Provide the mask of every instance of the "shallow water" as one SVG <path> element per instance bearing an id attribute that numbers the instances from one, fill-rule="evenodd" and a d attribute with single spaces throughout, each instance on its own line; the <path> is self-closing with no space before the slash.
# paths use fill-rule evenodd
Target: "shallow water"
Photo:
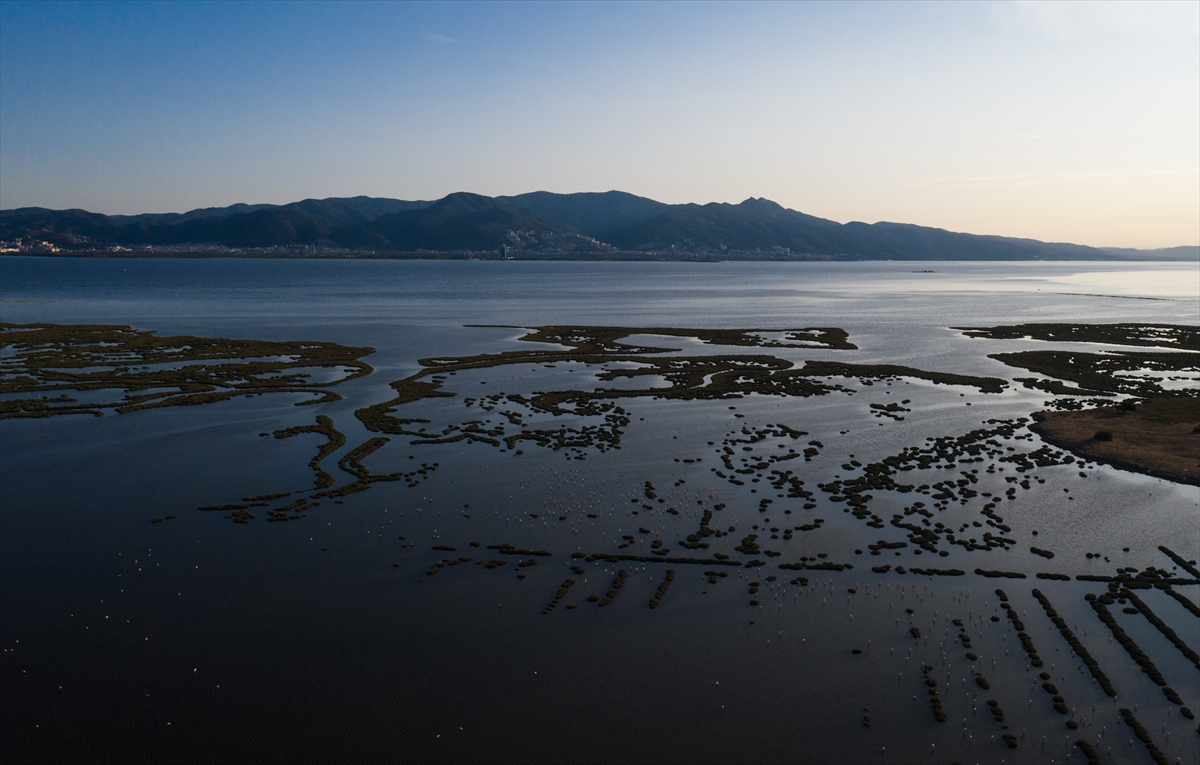
<path id="1" fill-rule="evenodd" d="M 524 327 L 550 324 L 736 328 L 842 327 L 859 350 L 717 347 L 686 338 L 635 334 L 622 342 L 680 349 L 674 355 L 763 354 L 785 359 L 883 363 L 1010 380 L 1023 374 L 987 354 L 1035 348 L 1108 346 L 967 338 L 950 328 L 1038 321 L 1196 323 L 1200 284 L 1187 264 L 777 264 L 148 260 L 0 259 L 0 318 L 7 322 L 116 323 L 172 334 L 279 340 L 317 340 L 372 347 L 373 374 L 335 387 L 343 401 L 296 408 L 304 394 L 280 394 L 131 414 L 0 421 L 0 590 L 5 752 L 19 760 L 278 760 L 541 761 L 1062 762 L 1080 736 L 1097 743 L 1103 762 L 1150 762 L 1146 749 L 1118 721 L 1117 707 L 1131 707 L 1169 760 L 1197 761 L 1198 734 L 1115 641 L 1082 597 L 1104 584 L 1037 580 L 1035 572 L 1112 574 L 1114 566 L 1173 567 L 1158 544 L 1192 560 L 1200 554 L 1197 489 L 1103 467 L 1049 466 L 1014 501 L 998 500 L 1013 549 L 915 556 L 914 546 L 870 557 L 867 543 L 905 539 L 901 528 L 868 528 L 818 488 L 852 459 L 868 464 L 925 442 L 1038 411 L 1052 396 L 1011 385 L 999 395 L 909 378 L 871 384 L 840 378 L 844 391 L 802 399 L 761 396 L 712 401 L 620 399 L 631 418 L 618 450 L 563 453 L 525 444 L 522 455 L 480 443 L 414 445 L 399 435 L 364 461 L 375 474 L 439 463 L 417 486 L 381 482 L 336 504 L 327 497 L 300 522 L 236 524 L 196 507 L 311 486 L 318 435 L 276 440 L 258 435 L 330 416 L 348 440 L 323 466 L 344 481 L 336 461 L 370 436 L 353 411 L 394 397 L 388 383 L 420 370 L 417 359 L 545 348 L 518 340 Z M 599 383 L 587 364 L 501 366 L 460 372 L 445 384 L 458 396 L 406 404 L 399 416 L 427 418 L 430 433 L 470 419 L 504 420 L 463 400 L 500 392 L 661 386 L 661 377 Z M 750 480 L 738 487 L 714 476 L 723 437 L 781 422 L 808 435 L 755 443 L 755 454 L 819 440 L 819 456 L 785 463 L 814 495 L 814 510 Z M 571 551 L 646 554 L 655 537 L 676 555 L 709 555 L 678 546 L 717 502 L 711 528 L 737 531 L 704 540 L 727 554 L 748 533 L 782 556 L 710 583 L 698 565 L 572 560 Z M 1191 709 L 1200 711 L 1200 674 L 1144 617 L 1109 608 Z M 998 606 L 995 588 L 1004 588 L 1082 729 L 1066 729 Z M 1118 688 L 1116 703 L 1099 690 L 1029 592 L 1044 591 Z M 1163 592 L 1139 594 L 1189 645 L 1200 643 L 1197 619 Z M 468 546 L 471 541 L 553 551 L 516 578 L 518 557 Z M 839 572 L 778 570 L 777 564 L 820 554 L 854 568 Z M 934 513 L 947 527 L 981 521 L 978 497 Z M 874 574 L 880 563 L 963 569 L 962 577 Z M 877 491 L 870 510 L 886 520 L 916 496 Z M 932 666 L 948 721 L 934 721 L 920 664 Z M 425 572 L 445 555 L 508 560 L 494 571 L 469 563 Z M 902 473 L 905 483 L 930 483 L 958 476 L 963 466 Z M 619 567 L 631 575 L 611 604 L 600 609 L 586 597 L 606 594 Z M 974 489 L 1003 495 L 1014 472 L 985 474 Z M 979 658 L 973 665 L 956 642 L 953 618 L 962 619 Z M 904 401 L 904 420 L 874 417 L 868 405 Z M 677 575 L 657 609 L 646 606 L 669 566 Z M 541 612 L 567 576 L 578 581 L 552 613 Z M 971 574 L 976 567 L 1026 573 L 1027 579 L 989 579 Z M 822 527 L 771 540 L 769 528 L 812 523 Z M 1021 430 L 1003 446 L 1028 451 L 1042 444 Z M 632 503 L 649 479 L 663 502 Z M 986 699 L 1001 703 L 1007 731 L 987 713 Z M 987 692 L 974 683 L 972 665 L 992 683 Z M 578 425 L 540 414 L 529 423 Z M 1030 545 L 1056 552 L 1053 561 L 1029 553 Z M 999 740 L 1002 731 L 1019 736 L 1015 751 Z"/>

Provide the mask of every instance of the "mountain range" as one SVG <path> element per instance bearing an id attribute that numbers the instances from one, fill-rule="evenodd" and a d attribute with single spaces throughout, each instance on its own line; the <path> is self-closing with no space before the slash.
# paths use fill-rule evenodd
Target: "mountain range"
<path id="1" fill-rule="evenodd" d="M 364 197 L 310 199 L 283 205 L 238 205 L 165 214 L 105 215 L 74 209 L 20 208 L 0 211 L 0 241 L 43 242 L 65 251 L 96 251 L 148 246 L 156 252 L 182 245 L 216 245 L 237 250 L 265 248 L 296 252 L 336 249 L 387 254 L 504 252 L 515 257 L 685 257 L 880 260 L 1009 260 L 1200 259 L 1200 248 L 1192 246 L 1153 250 L 1106 248 L 964 233 L 900 223 L 840 223 L 796 212 L 764 198 L 750 198 L 738 204 L 712 203 L 671 205 L 619 191 L 563 194 L 540 192 L 494 198 L 460 191 L 433 202 Z"/>

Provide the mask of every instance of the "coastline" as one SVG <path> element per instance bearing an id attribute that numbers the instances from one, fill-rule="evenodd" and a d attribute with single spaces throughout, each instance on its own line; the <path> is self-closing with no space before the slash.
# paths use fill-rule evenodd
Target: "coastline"
<path id="1" fill-rule="evenodd" d="M 1033 415 L 1035 422 L 1029 428 L 1047 442 L 1082 457 L 1128 471 L 1152 476 L 1188 485 L 1200 486 L 1200 417 L 1189 419 L 1183 415 L 1163 416 L 1156 411 L 1156 403 L 1169 400 L 1159 399 L 1127 411 L 1118 406 L 1075 411 L 1039 412 Z M 1193 399 L 1175 399 L 1189 402 L 1193 409 L 1200 409 L 1200 401 Z"/>

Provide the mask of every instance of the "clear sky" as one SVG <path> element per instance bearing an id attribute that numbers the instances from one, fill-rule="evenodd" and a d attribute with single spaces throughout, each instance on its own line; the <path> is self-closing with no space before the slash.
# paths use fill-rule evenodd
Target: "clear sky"
<path id="1" fill-rule="evenodd" d="M 431 200 L 460 189 L 489 195 L 619 189 L 667 202 L 737 202 L 754 195 L 833 220 L 898 221 L 968 231 L 1106 246 L 1155 247 L 1200 243 L 1200 3 L 600 3 L 29 3 L 0 1 L 0 207 L 78 207 L 105 213 L 183 211 L 194 207 L 359 195 Z"/>

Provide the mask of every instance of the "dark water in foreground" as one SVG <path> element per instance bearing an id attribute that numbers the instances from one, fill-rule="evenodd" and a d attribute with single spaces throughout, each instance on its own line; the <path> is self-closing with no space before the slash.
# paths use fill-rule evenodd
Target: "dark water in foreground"
<path id="1" fill-rule="evenodd" d="M 7 322 L 117 323 L 160 333 L 371 345 L 374 374 L 336 387 L 344 401 L 297 408 L 295 393 L 107 416 L 0 421 L 0 672 L 5 761 L 1044 762 L 1084 761 L 1075 739 L 1092 741 L 1105 764 L 1152 761 L 1115 710 L 1129 706 L 1171 762 L 1200 760 L 1200 735 L 1125 652 L 1083 599 L 1104 584 L 1035 580 L 1036 572 L 1112 574 L 1114 566 L 1173 568 L 1160 543 L 1193 560 L 1200 554 L 1198 490 L 1110 469 L 1060 465 L 1035 471 L 1044 480 L 1001 507 L 1013 549 L 916 556 L 912 547 L 874 557 L 853 552 L 879 540 L 904 540 L 897 527 L 869 528 L 815 487 L 845 472 L 846 460 L 876 461 L 933 437 L 962 435 L 989 419 L 1026 418 L 1052 396 L 1011 385 L 1000 395 L 907 379 L 814 398 L 749 397 L 732 401 L 624 400 L 632 418 L 618 450 L 567 460 L 564 453 L 528 446 L 520 456 L 478 442 L 414 446 L 399 436 L 369 459 L 378 473 L 436 461 L 438 468 L 416 487 L 387 482 L 314 509 L 300 522 L 237 524 L 196 507 L 311 485 L 315 438 L 267 439 L 258 435 L 330 416 L 349 440 L 325 467 L 371 436 L 353 411 L 394 396 L 387 384 L 418 370 L 417 359 L 527 349 L 519 330 L 464 325 L 600 325 L 741 328 L 842 327 L 860 350 L 766 349 L 781 358 L 894 364 L 1010 380 L 1022 374 L 987 354 L 1040 347 L 1036 341 L 972 340 L 949 328 L 1041 321 L 1198 323 L 1195 267 L 1177 264 L 637 264 L 72 260 L 0 258 L 0 319 Z M 818 457 L 788 464 L 815 494 L 813 510 L 755 483 L 734 486 L 711 473 L 723 437 L 770 423 L 783 423 L 824 444 Z M 674 549 L 700 522 L 696 501 L 724 503 L 712 526 L 738 532 L 706 541 L 728 555 L 747 532 L 784 555 L 709 583 L 706 566 L 592 562 L 573 575 L 571 551 L 644 553 L 655 536 Z M 489 415 L 463 408 L 465 395 L 596 386 L 584 364 L 556 368 L 496 367 L 454 377 L 457 397 L 416 402 L 410 411 L 436 425 Z M 1147 619 L 1112 606 L 1113 614 L 1191 709 L 1200 711 L 1200 673 Z M 426 575 L 444 543 L 477 560 L 501 557 L 469 541 L 551 550 L 517 580 L 516 556 L 492 571 L 470 562 Z M 997 586 L 1007 593 L 1071 712 L 1058 715 L 998 603 Z M 1116 702 L 1102 692 L 1030 593 L 1043 591 L 1118 689 Z M 1140 596 L 1187 644 L 1200 648 L 1199 621 L 1165 593 L 1149 589 Z M 854 567 L 843 571 L 781 571 L 776 564 L 819 554 Z M 879 563 L 964 569 L 961 577 L 870 572 Z M 921 665 L 932 666 L 948 721 L 934 721 Z M 938 514 L 949 526 L 980 519 L 978 498 Z M 867 403 L 899 401 L 913 410 L 901 421 L 873 417 Z M 871 509 L 886 519 L 914 499 L 879 491 Z M 643 338 L 694 355 L 726 352 L 682 338 Z M 612 603 L 601 609 L 585 598 L 606 593 L 620 567 L 631 575 Z M 821 528 L 773 541 L 768 528 L 825 519 Z M 666 502 L 632 514 L 648 480 Z M 555 611 L 541 613 L 566 576 L 578 580 Z M 657 609 L 647 607 L 668 567 L 677 575 Z M 976 577 L 975 567 L 1027 573 L 1025 580 Z M 978 659 L 967 659 L 951 619 L 962 620 Z M 1002 494 L 1011 484 L 987 473 L 975 490 Z M 1003 442 L 1021 451 L 1041 447 L 1036 436 Z M 1052 561 L 1030 554 L 1031 543 L 1057 553 Z M 988 714 L 988 698 L 1004 709 L 1003 724 Z M 1175 589 L 1196 602 L 1198 586 Z"/>

